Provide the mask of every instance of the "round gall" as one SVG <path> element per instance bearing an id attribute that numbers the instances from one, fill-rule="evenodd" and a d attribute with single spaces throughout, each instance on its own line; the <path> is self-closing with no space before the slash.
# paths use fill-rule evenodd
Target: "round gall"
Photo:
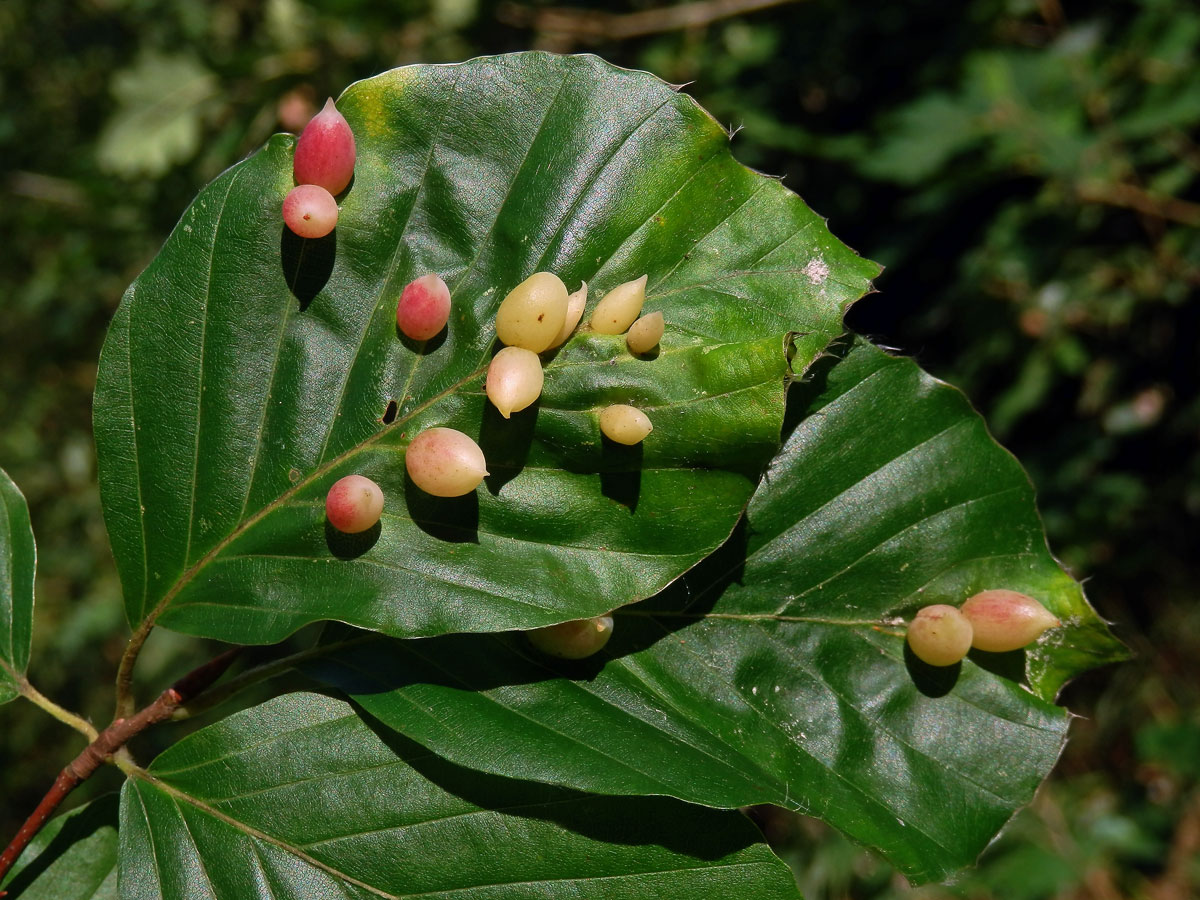
<path id="1" fill-rule="evenodd" d="M 326 500 L 326 517 L 331 526 L 344 533 L 360 533 L 373 527 L 380 519 L 384 503 L 383 493 L 376 483 L 363 475 L 353 474 L 339 479 L 329 490 Z"/>

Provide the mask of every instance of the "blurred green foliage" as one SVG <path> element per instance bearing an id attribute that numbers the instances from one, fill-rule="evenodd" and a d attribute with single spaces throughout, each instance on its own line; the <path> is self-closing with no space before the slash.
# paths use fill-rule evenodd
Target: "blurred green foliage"
<path id="1" fill-rule="evenodd" d="M 264 0 L 6 0 L 0 7 L 0 298 L 0 461 L 29 496 L 40 554 L 33 681 L 66 705 L 108 722 L 111 678 L 124 638 L 117 584 L 99 511 L 90 428 L 90 399 L 103 332 L 123 289 L 149 260 L 198 187 L 279 130 L 298 130 L 321 101 L 354 80 L 406 62 L 435 62 L 532 47 L 597 53 L 680 84 L 737 133 L 734 150 L 749 165 L 784 176 L 845 241 L 889 268 L 850 316 L 851 326 L 903 351 L 967 391 L 1036 482 L 1052 545 L 1137 653 L 1134 663 L 1081 679 L 1062 698 L 1083 715 L 1055 779 L 960 884 L 920 890 L 922 898 L 1187 897 L 1200 892 L 1200 633 L 1194 536 L 1200 533 L 1200 9 L 1188 0 L 1060 4 L 1059 0 L 972 0 L 952 7 L 927 0 L 882 5 L 809 0 L 679 28 L 673 5 L 631 0 L 566 8 L 485 0 Z M 891 897 L 910 893 L 885 866 L 814 823 L 761 812 L 764 826 L 793 863 L 808 897 Z M 0 732 L 0 830 L 11 833 L 76 746 L 54 722 L 13 705 Z M 145 656 L 143 696 L 208 655 L 198 643 L 161 634 Z"/>

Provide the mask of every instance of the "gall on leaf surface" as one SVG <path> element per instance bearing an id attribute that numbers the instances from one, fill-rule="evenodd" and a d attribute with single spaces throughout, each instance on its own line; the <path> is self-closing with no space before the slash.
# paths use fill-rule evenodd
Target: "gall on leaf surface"
<path id="1" fill-rule="evenodd" d="M 31 649 L 34 600 L 34 580 L 36 565 L 36 548 L 26 500 L 20 490 L 4 470 L 0 468 L 0 705 L 17 697 L 28 664 Z"/>
<path id="2" fill-rule="evenodd" d="M 121 807 L 120 886 L 123 900 L 180 900 L 203 897 L 219 900 L 397 900 L 418 897 L 428 900 L 573 900 L 586 896 L 614 900 L 723 900 L 751 896 L 760 900 L 801 900 L 790 871 L 762 842 L 761 834 L 740 813 L 699 808 L 664 798 L 604 797 L 472 772 L 435 757 L 417 744 L 379 729 L 350 704 L 317 694 L 296 693 L 247 709 L 183 739 L 124 784 Z"/>
<path id="3" fill-rule="evenodd" d="M 404 67 L 350 86 L 337 104 L 354 130 L 358 150 L 354 182 L 342 198 L 338 228 L 325 238 L 302 243 L 279 222 L 280 202 L 291 186 L 294 137 L 280 135 L 204 189 L 120 305 L 101 355 L 94 414 L 102 498 L 130 621 L 243 643 L 275 642 L 309 621 L 335 619 L 398 636 L 535 627 L 599 614 L 660 590 L 726 540 L 779 440 L 788 372 L 801 372 L 842 329 L 842 315 L 879 270 L 831 237 L 822 220 L 779 183 L 734 161 L 726 132 L 690 99 L 648 74 L 618 69 L 596 58 L 526 53 L 452 65 Z M 536 404 L 506 422 L 487 404 L 482 381 L 495 346 L 494 313 L 507 292 L 535 271 L 554 271 L 573 287 L 586 280 L 598 297 L 622 282 L 648 274 L 647 299 L 668 323 L 656 359 L 634 359 L 619 337 L 579 332 L 546 360 L 544 393 Z M 492 474 L 475 492 L 449 501 L 423 495 L 405 481 L 404 448 L 424 428 L 453 427 L 479 440 Z M 378 482 L 389 500 L 378 530 L 345 541 L 323 528 L 323 499 L 333 481 L 356 471 Z M 396 332 L 395 307 L 404 284 L 429 271 L 443 275 L 454 299 L 446 332 L 417 347 Z M 597 412 L 614 403 L 635 403 L 654 416 L 655 434 L 634 452 L 619 452 L 599 439 Z"/>
<path id="4" fill-rule="evenodd" d="M 818 817 L 878 851 L 915 881 L 938 880 L 971 863 L 1050 772 L 1066 739 L 1070 714 L 1051 703 L 1065 679 L 1122 656 L 1122 648 L 1048 551 L 1030 482 L 1015 459 L 992 440 L 983 422 L 958 391 L 927 376 L 913 363 L 859 341 L 814 365 L 809 382 L 792 387 L 788 437 L 748 506 L 746 521 L 724 547 L 658 596 L 614 613 L 613 639 L 595 657 L 572 663 L 552 662 L 515 635 L 458 635 L 398 642 L 344 629 L 326 629 L 327 657 L 305 663 L 304 671 L 345 692 L 377 719 L 453 762 L 494 773 L 612 794 L 663 794 L 719 808 L 769 803 Z M 927 667 L 906 653 L 904 623 L 930 603 L 958 604 L 984 585 L 1003 584 L 1041 598 L 1064 622 L 1037 644 L 1012 654 L 973 654 L 954 668 Z"/>

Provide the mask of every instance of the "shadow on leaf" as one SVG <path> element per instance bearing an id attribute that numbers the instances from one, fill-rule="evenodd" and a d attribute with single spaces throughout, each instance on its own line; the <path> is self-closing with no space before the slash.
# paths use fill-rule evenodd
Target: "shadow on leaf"
<path id="1" fill-rule="evenodd" d="M 599 795 L 541 783 L 487 774 L 454 764 L 428 752 L 426 748 L 394 731 L 360 707 L 355 708 L 360 718 L 396 756 L 441 789 L 481 809 L 502 811 L 502 815 L 550 822 L 566 830 L 606 844 L 629 846 L 653 845 L 703 861 L 717 861 L 747 848 L 760 837 L 754 829 L 730 828 L 730 820 L 736 813 L 696 806 L 666 797 L 619 797 Z M 667 823 L 687 820 L 689 829 L 663 827 Z"/>
<path id="2" fill-rule="evenodd" d="M 475 490 L 461 497 L 435 497 L 418 488 L 406 471 L 405 480 L 405 501 L 410 519 L 422 530 L 437 539 L 452 543 L 479 543 L 479 502 Z"/>
<path id="3" fill-rule="evenodd" d="M 531 448 L 540 404 L 540 400 L 523 410 L 511 414 L 506 420 L 491 402 L 485 402 L 480 431 L 479 445 L 484 454 L 489 472 L 485 479 L 486 488 L 494 496 L 524 468 Z"/>
<path id="4" fill-rule="evenodd" d="M 998 676 L 1020 684 L 1028 684 L 1026 651 L 1022 649 L 998 653 L 972 649 L 969 654 L 970 660 L 981 668 Z"/>
<path id="5" fill-rule="evenodd" d="M 299 302 L 301 311 L 306 310 L 311 301 L 320 293 L 328 282 L 333 270 L 337 247 L 336 229 L 324 237 L 316 239 L 307 239 L 297 236 L 286 225 L 281 228 L 280 249 L 283 273 L 289 289 Z"/>
<path id="6" fill-rule="evenodd" d="M 602 445 L 602 453 L 603 467 L 600 473 L 601 494 L 628 508 L 631 514 L 636 511 L 641 489 L 644 449 L 641 443 L 631 446 L 623 445 L 604 438 Z"/>
<path id="7" fill-rule="evenodd" d="M 381 525 L 378 521 L 370 528 L 358 533 L 344 533 L 325 521 L 325 537 L 328 548 L 335 557 L 345 560 L 355 559 L 363 555 L 375 546 L 381 534 Z"/>
<path id="8" fill-rule="evenodd" d="M 916 688 L 924 695 L 933 698 L 945 696 L 953 689 L 960 675 L 962 667 L 961 662 L 946 666 L 934 666 L 921 660 L 914 654 L 906 641 L 903 646 L 905 666 Z"/>
<path id="9" fill-rule="evenodd" d="M 506 686 L 532 684 L 557 678 L 579 681 L 593 680 L 611 660 L 639 653 L 706 617 L 725 587 L 741 578 L 746 554 L 747 538 L 745 525 L 740 523 L 727 543 L 697 567 L 654 598 L 613 611 L 616 623 L 611 640 L 599 654 L 580 660 L 565 660 L 548 657 L 534 650 L 521 631 L 474 634 L 456 634 L 402 640 L 386 639 L 360 644 L 354 638 L 361 633 L 343 626 L 326 634 L 324 643 L 356 642 L 353 648 L 305 663 L 305 670 L 320 680 L 354 696 L 381 694 L 427 685 L 476 693 Z"/>
<path id="10" fill-rule="evenodd" d="M 805 372 L 793 381 L 788 390 L 781 440 L 785 443 L 800 422 L 810 414 L 812 402 L 824 394 L 828 387 L 828 377 L 834 366 L 850 352 L 853 346 L 853 341 L 844 336 L 830 344 L 814 361 Z"/>
<path id="11" fill-rule="evenodd" d="M 435 352 L 445 343 L 448 333 L 448 329 L 444 328 L 436 335 L 429 339 L 424 341 L 413 339 L 402 332 L 397 324 L 395 330 L 396 336 L 405 347 L 419 356 L 429 355 Z"/>

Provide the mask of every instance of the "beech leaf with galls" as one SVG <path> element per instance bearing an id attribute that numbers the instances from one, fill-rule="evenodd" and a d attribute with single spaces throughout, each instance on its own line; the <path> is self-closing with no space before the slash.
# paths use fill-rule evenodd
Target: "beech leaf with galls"
<path id="1" fill-rule="evenodd" d="M 595 616 L 660 590 L 726 540 L 779 440 L 787 379 L 803 371 L 842 329 L 842 315 L 879 269 L 832 238 L 823 221 L 779 182 L 743 167 L 730 155 L 728 134 L 690 98 L 649 74 L 620 69 L 593 57 L 526 53 L 442 66 L 404 67 L 352 85 L 336 104 L 357 145 L 353 181 L 341 194 L 337 229 L 317 241 L 295 238 L 280 221 L 280 203 L 293 185 L 296 138 L 283 134 L 203 188 L 156 258 L 125 294 L 102 351 L 94 409 L 101 494 L 130 622 L 243 643 L 274 643 L 308 622 L 333 618 L 397 636 L 530 628 Z M 506 420 L 487 400 L 484 376 L 507 326 L 499 311 L 504 297 L 536 274 L 553 285 L 557 304 L 531 351 L 544 353 L 544 388 L 534 405 Z M 654 359 L 631 357 L 623 336 L 566 329 L 566 286 L 588 285 L 599 299 L 645 274 L 645 295 L 667 324 Z M 405 453 L 419 434 L 442 426 L 465 434 L 481 448 L 489 476 L 465 493 L 444 498 L 421 489 L 406 473 Z M 388 500 L 377 528 L 346 536 L 326 528 L 325 497 L 335 481 L 351 473 L 374 480 Z M 409 340 L 396 322 L 402 287 L 431 272 L 445 280 L 451 303 L 447 326 L 425 340 Z M 599 410 L 618 404 L 637 406 L 654 422 L 653 439 L 631 449 L 600 439 Z"/>
<path id="2" fill-rule="evenodd" d="M 745 522 L 726 545 L 658 596 L 614 611 L 612 639 L 592 657 L 560 662 L 536 651 L 524 635 L 453 635 L 401 642 L 330 627 L 323 638 L 325 654 L 307 653 L 304 671 L 350 696 L 381 723 L 460 765 L 499 775 L 550 782 L 600 794 L 665 794 L 695 803 L 733 808 L 764 802 L 817 817 L 881 852 L 913 880 L 938 880 L 971 863 L 1014 813 L 1028 802 L 1061 753 L 1071 716 L 1052 702 L 1065 679 L 1121 656 L 1121 647 L 1047 549 L 1028 478 L 958 391 L 927 376 L 914 364 L 857 341 L 848 347 L 835 345 L 789 397 L 788 438 L 748 505 Z M 1037 643 L 1005 659 L 973 652 L 957 666 L 934 668 L 908 657 L 904 627 L 923 605 L 959 603 L 977 587 L 1001 582 L 1043 598 L 1064 621 Z"/>

